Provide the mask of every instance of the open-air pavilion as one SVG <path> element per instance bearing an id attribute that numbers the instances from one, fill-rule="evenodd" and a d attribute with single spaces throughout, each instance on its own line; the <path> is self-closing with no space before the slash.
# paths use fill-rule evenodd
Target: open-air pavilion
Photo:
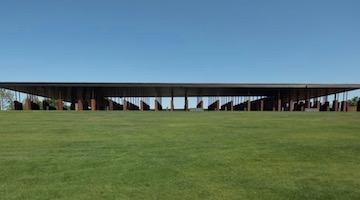
<path id="1" fill-rule="evenodd" d="M 349 91 L 360 89 L 360 84 L 255 84 L 237 83 L 233 84 L 229 83 L 90 83 L 48 82 L 0 82 L 0 88 L 4 88 L 15 92 L 25 94 L 27 97 L 23 102 L 18 99 L 14 102 L 14 109 L 17 110 L 49 109 L 49 99 L 56 99 L 55 109 L 59 110 L 63 110 L 64 102 L 69 102 L 71 110 L 155 110 L 163 110 L 162 98 L 166 97 L 170 98 L 169 106 L 169 110 L 175 110 L 174 103 L 174 98 L 182 97 L 184 99 L 183 104 L 183 110 L 189 110 L 188 98 L 193 97 L 197 97 L 197 103 L 196 108 L 200 110 L 255 111 L 304 111 L 308 110 L 317 111 L 348 111 L 349 107 L 347 103 Z M 38 105 L 31 100 L 33 96 L 45 97 L 42 105 Z M 154 107 L 150 108 L 150 99 L 154 99 Z M 354 110 L 360 111 L 360 102 Z M 207 107 L 203 105 L 207 99 Z M 329 100 L 331 95 L 331 103 Z"/>

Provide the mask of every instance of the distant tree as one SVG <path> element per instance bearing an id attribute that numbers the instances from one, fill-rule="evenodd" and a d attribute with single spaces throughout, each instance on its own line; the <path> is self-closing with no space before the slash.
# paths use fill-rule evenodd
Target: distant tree
<path id="1" fill-rule="evenodd" d="M 10 91 L 5 89 L 0 88 L 0 110 L 7 110 L 12 109 L 13 105 L 14 98 L 14 94 Z"/>
<path id="2" fill-rule="evenodd" d="M 351 98 L 353 99 L 348 100 L 349 105 L 352 106 L 356 106 L 360 99 L 360 97 L 356 96 L 356 97 Z"/>

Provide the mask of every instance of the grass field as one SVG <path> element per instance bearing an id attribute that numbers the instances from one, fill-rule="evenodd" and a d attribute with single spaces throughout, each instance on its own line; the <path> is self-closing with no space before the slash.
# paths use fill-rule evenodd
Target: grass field
<path id="1" fill-rule="evenodd" d="M 360 199 L 360 113 L 331 113 L 211 112 L 52 112 L 0 112 L 0 199 L 155 199 L 348 199 Z"/>

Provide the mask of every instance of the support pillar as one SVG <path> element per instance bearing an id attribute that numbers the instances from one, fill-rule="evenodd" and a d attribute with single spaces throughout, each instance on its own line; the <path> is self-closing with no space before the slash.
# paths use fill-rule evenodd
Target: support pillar
<path id="1" fill-rule="evenodd" d="M 308 109 L 312 108 L 311 107 L 311 104 L 310 99 L 307 99 L 305 102 L 307 110 Z"/>
<path id="2" fill-rule="evenodd" d="M 289 102 L 289 110 L 290 112 L 294 111 L 294 103 L 292 99 L 290 99 Z"/>
<path id="3" fill-rule="evenodd" d="M 155 111 L 157 111 L 161 110 L 161 105 L 159 101 L 155 98 Z"/>
<path id="4" fill-rule="evenodd" d="M 273 98 L 272 105 L 272 110 L 275 111 L 276 111 L 276 100 L 277 99 Z"/>
<path id="5" fill-rule="evenodd" d="M 79 99 L 77 102 L 77 104 L 75 104 L 75 110 L 80 111 L 82 111 L 84 108 L 83 100 Z"/>
<path id="6" fill-rule="evenodd" d="M 141 111 L 150 110 L 150 107 L 145 101 L 141 100 L 140 103 L 140 109 Z"/>
<path id="7" fill-rule="evenodd" d="M 325 102 L 321 105 L 321 111 L 330 111 L 330 103 L 327 101 Z"/>
<path id="8" fill-rule="evenodd" d="M 264 111 L 264 100 L 260 100 L 260 111 Z"/>
<path id="9" fill-rule="evenodd" d="M 62 99 L 57 99 L 55 102 L 56 106 L 55 104 L 56 107 L 56 110 L 63 110 L 64 105 Z"/>
<path id="10" fill-rule="evenodd" d="M 233 101 L 230 101 L 230 110 L 233 111 L 234 111 Z"/>
<path id="11" fill-rule="evenodd" d="M 91 101 L 91 111 L 96 111 L 97 107 L 96 109 L 96 100 L 94 99 L 89 100 Z"/>
<path id="12" fill-rule="evenodd" d="M 280 112 L 282 108 L 282 102 L 280 98 L 277 100 L 277 111 L 279 111 Z"/>
<path id="13" fill-rule="evenodd" d="M 107 108 L 111 111 L 115 110 L 114 109 L 114 104 L 112 100 L 108 100 L 108 105 L 109 107 Z"/>
<path id="14" fill-rule="evenodd" d="M 139 107 L 140 111 L 144 111 L 144 103 L 141 99 L 140 102 L 140 103 Z"/>
<path id="15" fill-rule="evenodd" d="M 247 102 L 247 111 L 251 111 L 251 101 L 249 99 Z"/>
<path id="16" fill-rule="evenodd" d="M 174 98 L 172 95 L 171 98 L 170 107 L 171 111 L 174 111 Z"/>
<path id="17" fill-rule="evenodd" d="M 29 98 L 25 100 L 24 110 L 32 110 L 31 104 L 31 100 Z"/>
<path id="18" fill-rule="evenodd" d="M 123 104 L 123 110 L 126 111 L 127 111 L 129 106 L 127 101 L 124 97 Z"/>
<path id="19" fill-rule="evenodd" d="M 341 111 L 343 112 L 347 112 L 347 101 L 342 101 L 341 104 Z"/>
<path id="20" fill-rule="evenodd" d="M 155 97 L 154 104 L 154 110 L 157 111 L 159 110 L 158 106 L 158 102 Z"/>
<path id="21" fill-rule="evenodd" d="M 316 107 L 318 111 L 320 111 L 321 105 L 321 103 L 318 99 L 316 102 Z"/>
<path id="22" fill-rule="evenodd" d="M 357 104 L 357 111 L 360 112 L 360 99 Z"/>
<path id="23" fill-rule="evenodd" d="M 338 110 L 338 105 L 339 107 L 338 103 L 338 102 L 339 101 L 335 100 L 333 102 L 333 111 L 337 112 Z"/>
<path id="24" fill-rule="evenodd" d="M 185 111 L 188 111 L 188 99 L 187 95 L 185 95 L 185 99 L 184 108 Z"/>

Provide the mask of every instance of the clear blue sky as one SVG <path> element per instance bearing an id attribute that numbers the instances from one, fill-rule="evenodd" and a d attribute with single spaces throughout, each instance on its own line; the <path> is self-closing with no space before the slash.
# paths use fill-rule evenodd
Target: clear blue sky
<path id="1" fill-rule="evenodd" d="M 0 8 L 0 81 L 84 81 L 119 82 L 289 82 L 338 83 L 360 83 L 360 0 L 303 0 L 299 1 L 283 0 L 236 0 L 232 1 L 190 0 L 173 1 L 165 0 L 91 1 L 71 0 L 51 1 L 47 0 L 41 1 L 34 0 L 28 1 L 2 0 Z"/>

